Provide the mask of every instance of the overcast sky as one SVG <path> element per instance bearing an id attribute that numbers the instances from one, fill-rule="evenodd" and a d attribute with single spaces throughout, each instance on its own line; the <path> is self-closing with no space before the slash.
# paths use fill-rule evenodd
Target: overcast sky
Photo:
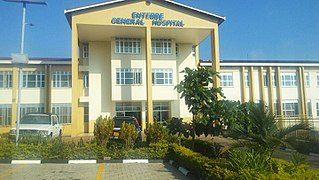
<path id="1" fill-rule="evenodd" d="M 319 0 L 178 0 L 178 2 L 213 13 L 226 17 L 226 20 L 220 26 L 220 47 L 221 59 L 268 59 L 272 60 L 279 59 L 319 59 Z M 35 24 L 35 26 L 26 26 L 25 51 L 31 57 L 71 57 L 71 30 L 64 15 L 64 9 L 68 9 L 85 5 L 103 2 L 103 0 L 47 0 L 49 6 L 29 5 L 27 11 L 27 17 L 26 21 Z M 20 42 L 22 5 L 15 3 L 8 3 L 0 0 L 0 57 L 9 57 L 11 53 L 20 52 Z M 200 59 L 210 59 L 210 42 L 209 39 L 203 42 L 200 47 Z"/>

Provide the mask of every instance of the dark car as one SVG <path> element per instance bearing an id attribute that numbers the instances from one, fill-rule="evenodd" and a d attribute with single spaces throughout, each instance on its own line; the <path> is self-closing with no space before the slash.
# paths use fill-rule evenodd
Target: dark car
<path id="1" fill-rule="evenodd" d="M 111 136 L 111 139 L 119 139 L 120 134 L 121 126 L 123 122 L 128 123 L 134 125 L 137 131 L 138 135 L 137 139 L 141 139 L 141 128 L 139 124 L 137 119 L 135 117 L 125 116 L 117 116 L 113 118 L 115 123 L 114 126 L 113 132 L 113 136 Z"/>

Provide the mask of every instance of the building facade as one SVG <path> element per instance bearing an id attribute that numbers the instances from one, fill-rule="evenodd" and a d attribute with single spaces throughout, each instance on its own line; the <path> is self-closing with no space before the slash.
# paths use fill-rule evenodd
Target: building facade
<path id="1" fill-rule="evenodd" d="M 144 130 L 147 122 L 152 122 L 155 117 L 159 121 L 164 121 L 174 117 L 180 117 L 186 120 L 192 118 L 183 100 L 174 88 L 182 79 L 184 75 L 180 73 L 185 67 L 194 68 L 199 65 L 208 66 L 221 73 L 221 79 L 215 78 L 215 86 L 221 86 L 228 100 L 238 100 L 242 102 L 263 100 L 267 102 L 273 111 L 283 122 L 285 117 L 301 117 L 314 120 L 319 116 L 319 80 L 319 61 L 310 62 L 252 61 L 248 62 L 225 60 L 220 62 L 219 57 L 218 27 L 226 18 L 200 10 L 169 0 L 154 0 L 150 1 L 130 0 L 117 0 L 73 9 L 66 10 L 65 14 L 72 30 L 72 58 L 68 59 L 50 58 L 40 58 L 30 59 L 29 64 L 23 67 L 23 82 L 21 111 L 23 115 L 30 112 L 52 112 L 58 114 L 64 126 L 64 135 L 76 136 L 82 133 L 93 133 L 95 120 L 100 116 L 136 116 Z M 0 58 L 0 133 L 9 131 L 10 127 L 15 126 L 17 100 L 18 68 L 12 64 L 10 58 Z M 212 62 L 199 62 L 198 45 L 210 35 L 211 41 Z"/>

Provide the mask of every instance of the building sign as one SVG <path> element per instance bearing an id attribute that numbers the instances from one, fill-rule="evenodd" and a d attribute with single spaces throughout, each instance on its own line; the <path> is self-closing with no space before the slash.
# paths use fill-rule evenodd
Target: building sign
<path id="1" fill-rule="evenodd" d="M 113 24 L 132 25 L 143 25 L 145 24 L 145 20 L 149 20 L 152 21 L 152 26 L 156 26 L 173 27 L 182 27 L 185 25 L 183 21 L 184 20 L 169 20 L 165 19 L 164 13 L 143 12 L 142 12 L 132 12 L 131 17 L 129 18 L 120 18 L 116 17 L 112 18 L 111 23 Z"/>

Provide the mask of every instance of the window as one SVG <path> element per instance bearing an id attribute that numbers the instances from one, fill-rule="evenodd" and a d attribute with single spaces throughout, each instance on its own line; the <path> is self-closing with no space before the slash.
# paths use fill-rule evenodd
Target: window
<path id="1" fill-rule="evenodd" d="M 196 55 L 196 53 L 195 46 L 192 46 L 192 56 L 195 57 Z"/>
<path id="2" fill-rule="evenodd" d="M 172 69 L 153 69 L 152 78 L 152 83 L 157 85 L 161 84 L 162 85 L 169 85 L 173 84 L 172 71 Z"/>
<path id="3" fill-rule="evenodd" d="M 267 87 L 269 86 L 269 78 L 267 73 L 265 71 L 263 74 L 264 84 L 264 86 Z"/>
<path id="4" fill-rule="evenodd" d="M 248 87 L 250 86 L 250 82 L 249 73 L 247 72 L 245 72 L 245 86 Z"/>
<path id="5" fill-rule="evenodd" d="M 317 101 L 316 104 L 317 117 L 319 117 L 319 101 Z"/>
<path id="6" fill-rule="evenodd" d="M 21 110 L 20 117 L 22 117 L 27 114 L 30 113 L 43 113 L 44 111 L 44 104 L 42 103 L 38 104 L 21 104 L 21 108 L 20 108 Z"/>
<path id="7" fill-rule="evenodd" d="M 306 87 L 310 87 L 310 77 L 308 72 L 306 73 L 304 73 L 305 80 L 304 78 L 305 82 Z"/>
<path id="8" fill-rule="evenodd" d="M 115 38 L 115 53 L 119 53 L 136 54 L 140 54 L 141 52 L 141 40 L 137 38 Z"/>
<path id="9" fill-rule="evenodd" d="M 175 48 L 176 55 L 178 58 L 179 54 L 179 45 L 177 44 L 176 43 Z"/>
<path id="10" fill-rule="evenodd" d="M 281 85 L 284 87 L 292 87 L 296 86 L 296 73 L 282 73 L 281 76 Z"/>
<path id="11" fill-rule="evenodd" d="M 220 73 L 220 77 L 221 81 L 220 80 L 221 87 L 233 87 L 233 73 Z"/>
<path id="12" fill-rule="evenodd" d="M 116 84 L 121 85 L 135 85 L 142 84 L 142 69 L 132 68 L 134 69 L 118 68 L 116 70 Z"/>
<path id="13" fill-rule="evenodd" d="M 141 107 L 141 103 L 139 102 L 120 102 L 116 103 L 116 116 L 132 116 L 136 117 L 140 125 L 141 125 Z"/>
<path id="14" fill-rule="evenodd" d="M 152 39 L 152 54 L 172 54 L 171 40 L 169 39 Z"/>
<path id="15" fill-rule="evenodd" d="M 8 126 L 12 124 L 12 109 L 11 105 L 4 104 L 0 104 L 0 126 Z"/>
<path id="16" fill-rule="evenodd" d="M 294 116 L 299 115 L 299 111 L 298 100 L 292 100 L 294 101 L 289 101 L 283 102 L 283 115 L 286 116 Z"/>
<path id="17" fill-rule="evenodd" d="M 83 74 L 83 88 L 88 88 L 89 86 L 89 73 L 87 72 Z"/>
<path id="18" fill-rule="evenodd" d="M 53 72 L 53 87 L 56 88 L 68 88 L 72 87 L 72 77 L 70 72 Z"/>
<path id="19" fill-rule="evenodd" d="M 52 113 L 54 113 L 58 115 L 60 123 L 71 123 L 72 108 L 72 104 L 70 103 L 67 103 L 63 104 L 52 104 Z"/>
<path id="20" fill-rule="evenodd" d="M 312 105 L 311 100 L 307 100 L 307 106 L 308 116 L 312 116 Z"/>
<path id="21" fill-rule="evenodd" d="M 23 72 L 23 87 L 26 88 L 38 88 L 45 87 L 45 76 L 44 72 L 40 71 L 35 71 L 33 72 Z"/>
<path id="22" fill-rule="evenodd" d="M 160 122 L 164 122 L 170 119 L 169 114 L 169 102 L 154 102 L 153 105 L 153 114 L 157 121 Z"/>
<path id="23" fill-rule="evenodd" d="M 89 122 L 89 103 L 84 103 L 84 122 Z"/>
<path id="24" fill-rule="evenodd" d="M 277 100 L 275 101 L 274 102 L 274 114 L 277 116 L 279 116 L 279 112 L 278 109 L 279 109 L 278 105 L 279 105 Z"/>
<path id="25" fill-rule="evenodd" d="M 0 71 L 0 88 L 11 88 L 12 86 L 12 72 L 4 71 Z"/>
<path id="26" fill-rule="evenodd" d="M 89 45 L 87 44 L 83 44 L 83 58 L 89 58 Z"/>

